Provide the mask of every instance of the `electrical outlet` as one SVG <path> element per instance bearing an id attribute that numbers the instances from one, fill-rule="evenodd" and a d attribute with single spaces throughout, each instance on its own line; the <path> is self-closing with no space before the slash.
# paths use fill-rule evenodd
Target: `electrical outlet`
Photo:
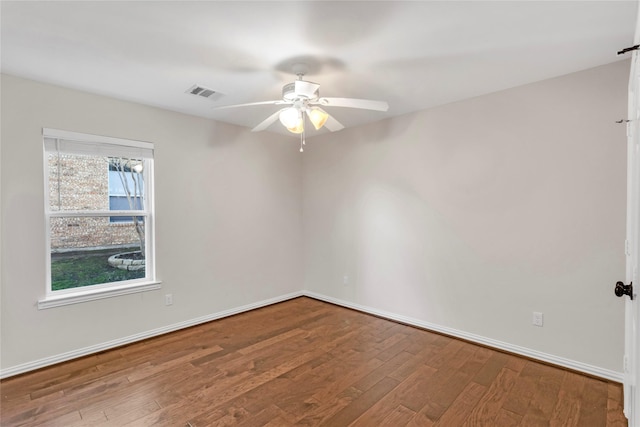
<path id="1" fill-rule="evenodd" d="M 343 278 L 343 285 L 347 286 L 349 283 L 349 277 L 348 275 L 344 275 Z"/>
<path id="2" fill-rule="evenodd" d="M 533 312 L 532 323 L 533 325 L 541 327 L 543 326 L 543 313 L 539 312 Z"/>
<path id="3" fill-rule="evenodd" d="M 165 297 L 165 305 L 168 306 L 172 305 L 173 303 L 173 299 L 172 294 L 166 294 Z"/>

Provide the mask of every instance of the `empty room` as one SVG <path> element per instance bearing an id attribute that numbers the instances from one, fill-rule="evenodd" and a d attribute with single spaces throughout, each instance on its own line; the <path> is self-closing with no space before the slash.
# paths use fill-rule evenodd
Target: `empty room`
<path id="1" fill-rule="evenodd" d="M 640 316 L 636 292 L 640 247 L 640 40 L 637 1 L 1 1 L 0 6 L 0 425 L 5 426 L 453 426 L 640 426 Z"/>

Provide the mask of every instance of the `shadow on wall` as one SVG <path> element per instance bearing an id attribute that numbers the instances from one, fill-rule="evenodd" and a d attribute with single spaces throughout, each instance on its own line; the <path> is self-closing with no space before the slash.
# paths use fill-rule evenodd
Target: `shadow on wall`
<path id="1" fill-rule="evenodd" d="M 247 134 L 249 129 L 239 126 L 221 122 L 219 121 L 212 121 L 210 130 L 207 138 L 209 147 L 218 148 L 234 144 L 247 138 Z"/>

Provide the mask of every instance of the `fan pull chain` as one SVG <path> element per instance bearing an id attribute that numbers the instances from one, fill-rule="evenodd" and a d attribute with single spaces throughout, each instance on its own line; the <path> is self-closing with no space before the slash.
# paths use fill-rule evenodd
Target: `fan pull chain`
<path id="1" fill-rule="evenodd" d="M 303 146 L 306 145 L 305 140 L 304 120 L 305 117 L 304 111 L 301 112 L 303 124 L 301 135 L 301 139 L 300 150 L 301 154 L 304 151 Z"/>
<path id="2" fill-rule="evenodd" d="M 301 137 L 300 152 L 302 152 L 304 151 L 303 146 L 306 145 L 305 136 L 304 128 L 301 134 Z"/>

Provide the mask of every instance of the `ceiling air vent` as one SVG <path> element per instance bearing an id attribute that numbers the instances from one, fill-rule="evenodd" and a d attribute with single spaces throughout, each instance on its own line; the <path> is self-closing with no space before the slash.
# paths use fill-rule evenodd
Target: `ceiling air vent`
<path id="1" fill-rule="evenodd" d="M 222 94 L 211 89 L 198 85 L 194 85 L 185 92 L 199 97 L 208 99 L 213 100 L 219 99 L 222 95 Z"/>

